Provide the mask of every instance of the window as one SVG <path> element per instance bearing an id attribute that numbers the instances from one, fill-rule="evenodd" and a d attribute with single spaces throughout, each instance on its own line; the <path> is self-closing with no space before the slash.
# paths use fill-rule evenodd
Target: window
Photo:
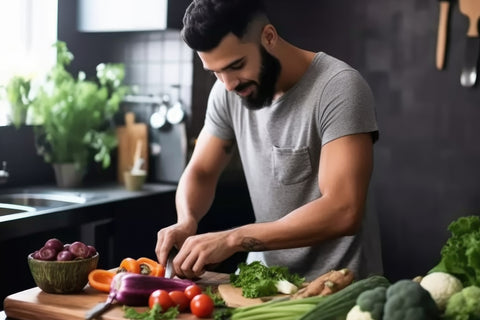
<path id="1" fill-rule="evenodd" d="M 45 72 L 52 66 L 55 61 L 55 51 L 52 45 L 57 41 L 57 0 L 2 0 L 0 3 L 0 39 L 1 43 L 0 58 L 0 86 L 5 85 L 12 76 L 19 75 L 32 78 Z M 4 99 L 0 99 L 0 125 L 4 125 L 8 124 L 9 105 Z"/>

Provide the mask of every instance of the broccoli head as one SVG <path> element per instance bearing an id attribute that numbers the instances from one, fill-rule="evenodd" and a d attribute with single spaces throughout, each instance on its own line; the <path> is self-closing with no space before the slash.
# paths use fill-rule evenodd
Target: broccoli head
<path id="1" fill-rule="evenodd" d="M 386 301 L 386 287 L 378 287 L 373 289 L 362 292 L 358 297 L 355 303 L 360 307 L 361 311 L 370 312 L 372 319 L 377 320 L 382 319 L 384 305 Z"/>
<path id="2" fill-rule="evenodd" d="M 417 282 L 405 279 L 404 280 L 400 280 L 390 286 L 386 292 L 386 302 L 384 308 L 384 319 L 395 320 L 416 320 L 439 319 L 439 311 L 435 302 L 427 290 L 426 290 Z"/>
<path id="3" fill-rule="evenodd" d="M 450 320 L 476 320 L 480 319 L 480 287 L 474 286 L 469 286 L 451 296 L 447 303 L 447 306 L 445 312 L 445 319 Z"/>

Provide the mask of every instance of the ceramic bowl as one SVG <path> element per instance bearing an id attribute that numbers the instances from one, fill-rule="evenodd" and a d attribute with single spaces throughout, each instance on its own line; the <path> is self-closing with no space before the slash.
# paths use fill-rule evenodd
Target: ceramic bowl
<path id="1" fill-rule="evenodd" d="M 37 286 L 44 291 L 48 293 L 65 294 L 78 292 L 82 291 L 88 282 L 88 274 L 93 270 L 97 268 L 99 257 L 98 251 L 94 256 L 84 259 L 80 259 L 68 261 L 47 261 L 34 259 L 31 253 L 28 257 L 28 264 L 33 278 Z"/>

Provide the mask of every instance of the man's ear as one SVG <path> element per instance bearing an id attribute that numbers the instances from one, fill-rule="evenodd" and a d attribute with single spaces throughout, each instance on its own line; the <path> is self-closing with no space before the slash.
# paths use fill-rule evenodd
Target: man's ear
<path id="1" fill-rule="evenodd" d="M 278 34 L 275 28 L 272 24 L 268 24 L 263 28 L 262 33 L 261 40 L 262 44 L 266 49 L 270 49 L 274 47 L 275 46 L 278 39 Z"/>

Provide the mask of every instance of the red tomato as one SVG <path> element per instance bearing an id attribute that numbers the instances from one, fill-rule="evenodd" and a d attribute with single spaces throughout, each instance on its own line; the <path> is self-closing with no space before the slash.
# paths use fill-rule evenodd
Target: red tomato
<path id="1" fill-rule="evenodd" d="M 190 308 L 192 313 L 196 316 L 200 318 L 206 318 L 211 316 L 213 312 L 214 308 L 214 303 L 212 299 L 206 294 L 202 293 L 195 296 L 190 302 Z"/>
<path id="2" fill-rule="evenodd" d="M 181 312 L 186 311 L 189 307 L 190 300 L 189 300 L 184 292 L 184 291 L 175 290 L 170 292 L 169 291 L 169 295 L 172 300 L 174 304 L 174 306 L 178 306 L 178 310 Z"/>
<path id="3" fill-rule="evenodd" d="M 185 294 L 189 300 L 191 300 L 197 295 L 202 293 L 202 291 L 200 287 L 194 284 L 189 286 L 184 290 Z"/>
<path id="4" fill-rule="evenodd" d="M 175 305 L 171 298 L 168 292 L 165 290 L 158 289 L 151 293 L 149 297 L 149 306 L 151 310 L 156 303 L 160 304 L 162 311 L 163 312 L 167 310 L 171 307 Z"/>

